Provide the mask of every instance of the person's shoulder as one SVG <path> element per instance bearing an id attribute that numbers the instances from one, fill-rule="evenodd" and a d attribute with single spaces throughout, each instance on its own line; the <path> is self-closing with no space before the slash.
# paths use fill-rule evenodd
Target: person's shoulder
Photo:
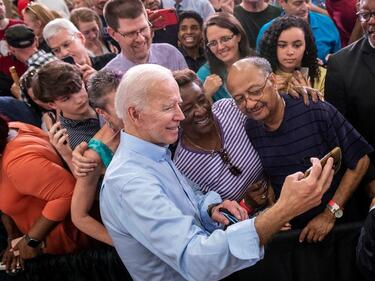
<path id="1" fill-rule="evenodd" d="M 356 53 L 357 53 L 362 50 L 363 46 L 365 40 L 368 40 L 364 37 L 363 37 L 358 40 L 343 48 L 335 53 L 330 57 L 328 61 L 328 65 L 333 62 L 338 63 L 342 62 L 343 63 L 347 63 L 347 60 L 351 58 L 355 52 Z"/>
<path id="2" fill-rule="evenodd" d="M 232 110 L 236 108 L 237 108 L 232 98 L 224 98 L 214 102 L 212 106 L 212 111 L 214 112 L 218 110 L 225 111 Z"/>
<path id="3" fill-rule="evenodd" d="M 201 66 L 197 72 L 197 76 L 201 79 L 206 79 L 204 78 L 211 74 L 211 71 L 208 63 L 207 62 Z"/>
<path id="4" fill-rule="evenodd" d="M 310 20 L 310 24 L 313 24 L 320 27 L 321 28 L 325 28 L 325 26 L 335 26 L 333 21 L 332 20 L 329 16 L 325 15 L 315 12 L 310 11 L 309 14 Z"/>
<path id="5" fill-rule="evenodd" d="M 269 4 L 266 9 L 266 10 L 274 12 L 281 14 L 283 10 L 281 10 L 283 9 L 279 7 L 271 4 Z"/>

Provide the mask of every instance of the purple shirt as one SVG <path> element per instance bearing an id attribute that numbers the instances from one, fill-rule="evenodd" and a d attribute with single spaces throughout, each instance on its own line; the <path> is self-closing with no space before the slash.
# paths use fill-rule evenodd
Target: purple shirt
<path id="1" fill-rule="evenodd" d="M 146 63 L 157 64 L 166 67 L 172 71 L 184 69 L 188 67 L 184 58 L 182 54 L 173 46 L 169 44 L 163 43 L 153 43 L 151 45 L 149 58 Z M 116 57 L 111 60 L 104 68 L 105 69 L 117 72 L 123 74 L 133 66 L 137 65 L 137 63 L 132 62 L 121 53 L 119 53 Z"/>

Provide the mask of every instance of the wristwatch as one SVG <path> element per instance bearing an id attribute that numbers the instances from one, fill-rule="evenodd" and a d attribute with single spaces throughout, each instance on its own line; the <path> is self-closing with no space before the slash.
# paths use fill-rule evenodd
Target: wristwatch
<path id="1" fill-rule="evenodd" d="M 327 205 L 327 207 L 331 212 L 334 216 L 336 218 L 341 218 L 343 215 L 343 209 L 341 208 L 340 207 L 337 203 L 332 200 L 330 200 Z"/>
<path id="2" fill-rule="evenodd" d="M 29 247 L 36 248 L 40 246 L 41 246 L 41 245 L 43 241 L 42 241 L 35 239 L 31 238 L 27 233 L 24 237 L 24 238 L 26 242 Z"/>

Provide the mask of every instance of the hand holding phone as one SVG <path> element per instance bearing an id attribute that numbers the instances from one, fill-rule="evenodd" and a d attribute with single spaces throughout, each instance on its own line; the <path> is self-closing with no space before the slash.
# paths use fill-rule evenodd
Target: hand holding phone
<path id="1" fill-rule="evenodd" d="M 232 214 L 226 209 L 224 208 L 219 208 L 219 212 L 228 219 L 229 223 L 228 226 L 238 222 L 239 220 Z"/>
<path id="2" fill-rule="evenodd" d="M 323 169 L 328 159 L 328 158 L 332 157 L 333 159 L 333 165 L 334 173 L 336 174 L 340 168 L 341 166 L 341 161 L 342 157 L 341 148 L 339 147 L 335 147 L 327 154 L 322 158 L 321 157 L 320 161 L 322 168 Z M 309 168 L 309 169 L 305 171 L 304 176 L 304 177 L 308 177 L 311 171 L 312 167 Z"/>

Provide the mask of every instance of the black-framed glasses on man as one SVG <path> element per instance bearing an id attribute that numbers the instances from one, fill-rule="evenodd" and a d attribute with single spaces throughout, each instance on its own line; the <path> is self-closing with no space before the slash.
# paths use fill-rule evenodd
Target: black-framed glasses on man
<path id="1" fill-rule="evenodd" d="M 237 105 L 241 105 L 248 99 L 252 101 L 257 102 L 261 99 L 264 93 L 264 90 L 270 75 L 269 73 L 266 77 L 266 78 L 263 85 L 258 89 L 254 91 L 249 91 L 248 89 L 245 93 L 233 96 L 233 98 L 235 102 Z"/>
<path id="2" fill-rule="evenodd" d="M 150 30 L 152 26 L 152 25 L 149 21 L 148 25 L 138 30 L 129 32 L 122 32 L 117 30 L 116 32 L 122 36 L 124 38 L 126 38 L 132 40 L 136 39 L 140 33 L 142 36 L 146 36 L 150 34 Z"/>
<path id="3" fill-rule="evenodd" d="M 375 18 L 375 11 L 369 12 L 371 11 L 360 11 L 355 14 L 360 18 L 358 19 L 363 22 L 368 22 L 371 18 L 373 15 Z"/>
<path id="4" fill-rule="evenodd" d="M 208 42 L 206 45 L 208 48 L 213 48 L 217 47 L 219 43 L 221 44 L 226 43 L 233 39 L 235 35 L 236 34 L 231 34 L 233 35 L 223 36 L 221 37 L 217 40 L 213 40 Z"/>

